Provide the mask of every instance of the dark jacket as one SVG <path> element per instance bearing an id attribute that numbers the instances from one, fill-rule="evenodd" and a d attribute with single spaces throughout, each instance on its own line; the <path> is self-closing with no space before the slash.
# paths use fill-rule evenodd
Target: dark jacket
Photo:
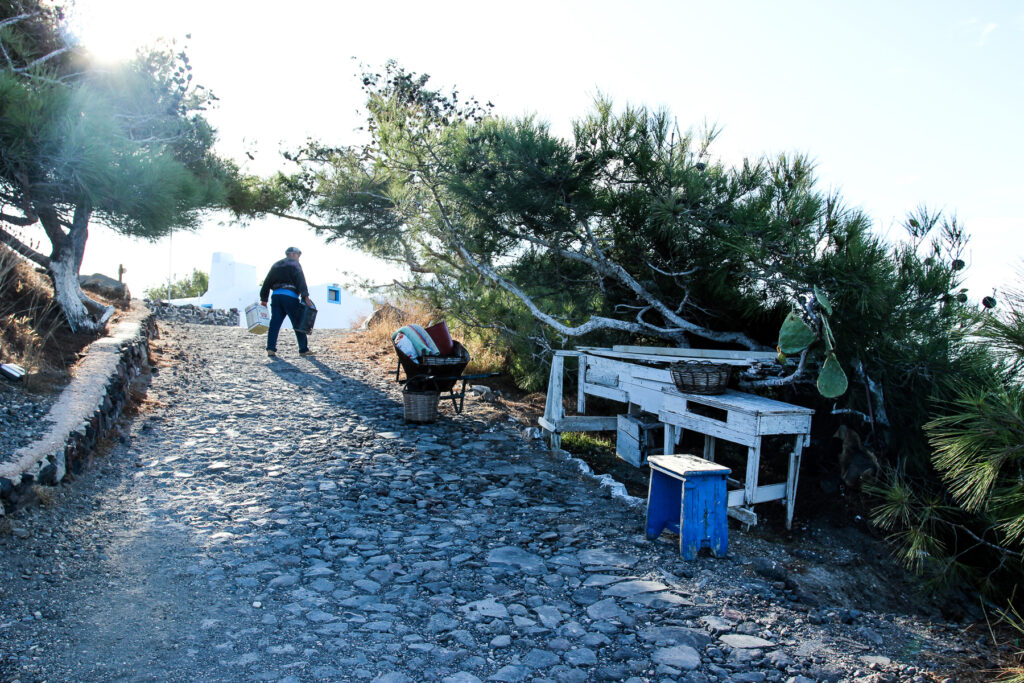
<path id="1" fill-rule="evenodd" d="M 301 298 L 308 297 L 308 290 L 301 266 L 297 260 L 285 258 L 278 261 L 271 267 L 263 283 L 260 293 L 260 301 L 267 301 L 271 290 L 286 289 L 293 291 Z"/>

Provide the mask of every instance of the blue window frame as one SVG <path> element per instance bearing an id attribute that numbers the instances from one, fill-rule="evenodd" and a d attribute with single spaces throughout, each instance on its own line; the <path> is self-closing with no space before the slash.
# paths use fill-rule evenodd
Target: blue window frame
<path id="1" fill-rule="evenodd" d="M 329 303 L 340 304 L 340 295 L 341 291 L 340 287 L 336 286 L 327 286 L 327 302 Z"/>

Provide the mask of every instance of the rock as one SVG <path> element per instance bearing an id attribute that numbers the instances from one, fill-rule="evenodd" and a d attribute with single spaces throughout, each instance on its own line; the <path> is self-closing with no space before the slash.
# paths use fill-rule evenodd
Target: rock
<path id="1" fill-rule="evenodd" d="M 402 673 L 398 672 L 388 672 L 378 675 L 373 679 L 372 683 L 412 683 L 413 679 Z"/>
<path id="2" fill-rule="evenodd" d="M 534 648 L 527 653 L 521 660 L 524 665 L 532 668 L 541 669 L 548 668 L 560 663 L 561 659 L 556 653 L 538 648 Z"/>
<path id="3" fill-rule="evenodd" d="M 480 678 L 470 673 L 464 671 L 460 671 L 441 679 L 442 683 L 482 683 Z"/>
<path id="4" fill-rule="evenodd" d="M 775 560 L 767 558 L 755 558 L 752 562 L 752 568 L 756 574 L 772 581 L 786 581 L 790 575 L 783 565 Z"/>
<path id="5" fill-rule="evenodd" d="M 652 653 L 651 658 L 655 663 L 672 667 L 683 670 L 693 670 L 699 667 L 701 663 L 701 658 L 698 652 L 694 648 L 684 645 L 678 645 L 657 649 Z"/>
<path id="6" fill-rule="evenodd" d="M 765 639 L 754 636 L 739 634 L 727 634 L 719 637 L 719 640 L 730 647 L 740 649 L 753 649 L 768 648 L 775 647 L 773 643 Z"/>
<path id="7" fill-rule="evenodd" d="M 747 672 L 740 672 L 732 675 L 729 679 L 730 683 L 761 683 L 766 680 L 766 675 L 764 672 L 756 671 L 751 671 Z"/>
<path id="8" fill-rule="evenodd" d="M 566 652 L 564 657 L 566 662 L 573 666 L 592 666 L 598 663 L 597 657 L 593 650 L 584 647 Z"/>
<path id="9" fill-rule="evenodd" d="M 620 619 L 626 615 L 625 611 L 617 605 L 614 599 L 608 598 L 595 603 L 591 605 L 587 608 L 587 613 L 592 619 L 597 620 Z"/>
<path id="10" fill-rule="evenodd" d="M 859 659 L 867 668 L 883 668 L 891 665 L 891 659 L 885 656 L 879 655 L 862 655 Z"/>
<path id="11" fill-rule="evenodd" d="M 504 546 L 490 551 L 487 556 L 488 563 L 494 565 L 506 565 L 515 567 L 529 573 L 541 573 L 545 566 L 543 559 L 538 555 L 529 552 L 515 546 Z"/>
<path id="12" fill-rule="evenodd" d="M 127 286 L 122 282 L 102 274 L 96 273 L 90 275 L 79 276 L 79 283 L 82 289 L 88 291 L 93 292 L 107 299 L 118 301 L 127 301 L 131 299 L 131 295 Z"/>
<path id="13" fill-rule="evenodd" d="M 547 628 L 554 629 L 562 622 L 564 618 L 559 610 L 552 606 L 539 606 L 533 609 L 543 625 Z"/>
<path id="14" fill-rule="evenodd" d="M 389 304 L 384 304 L 378 308 L 362 323 L 361 328 L 371 330 L 384 326 L 397 330 L 405 324 L 409 319 L 409 314 Z"/>
<path id="15" fill-rule="evenodd" d="M 468 613 L 471 618 L 492 618 L 507 619 L 509 615 L 508 609 L 503 605 L 492 598 L 476 601 L 459 608 Z"/>
<path id="16" fill-rule="evenodd" d="M 487 679 L 489 681 L 497 681 L 505 683 L 517 683 L 525 680 L 530 674 L 530 668 L 525 666 L 517 665 L 507 665 L 500 669 Z"/>
<path id="17" fill-rule="evenodd" d="M 677 626 L 656 626 L 643 629 L 638 634 L 641 639 L 649 643 L 676 644 L 682 644 L 698 650 L 702 650 L 712 643 L 712 638 L 706 632 L 696 629 Z"/>
<path id="18" fill-rule="evenodd" d="M 618 583 L 603 591 L 601 595 L 615 597 L 631 597 L 642 593 L 657 592 L 668 590 L 668 586 L 655 581 L 631 580 Z"/>
<path id="19" fill-rule="evenodd" d="M 628 568 L 636 564 L 637 558 L 615 551 L 602 548 L 579 551 L 577 556 L 580 563 L 584 565 Z"/>
<path id="20" fill-rule="evenodd" d="M 232 327 L 239 327 L 239 311 L 233 308 L 228 310 L 218 309 L 209 309 L 190 304 L 176 305 L 161 301 L 154 301 L 146 300 L 145 304 L 159 320 L 206 325 Z"/>
<path id="21" fill-rule="evenodd" d="M 733 623 L 721 617 L 713 616 L 700 617 L 700 622 L 713 634 L 724 633 L 733 630 Z"/>

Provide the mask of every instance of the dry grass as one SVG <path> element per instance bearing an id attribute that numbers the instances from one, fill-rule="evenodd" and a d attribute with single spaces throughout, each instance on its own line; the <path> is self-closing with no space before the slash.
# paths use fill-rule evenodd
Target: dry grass
<path id="1" fill-rule="evenodd" d="M 395 331 L 404 325 L 415 324 L 428 327 L 445 319 L 444 314 L 417 302 L 407 301 L 394 306 L 407 314 L 404 318 L 394 315 L 385 317 L 382 323 L 371 329 L 362 332 L 368 344 L 394 359 L 394 354 L 391 336 Z M 501 371 L 504 365 L 504 358 L 494 353 L 491 345 L 487 344 L 470 330 L 461 327 L 457 324 L 446 321 L 453 339 L 460 341 L 469 352 L 472 359 L 466 370 L 467 375 Z"/>
<path id="2" fill-rule="evenodd" d="M 53 504 L 56 498 L 56 491 L 53 487 L 33 484 L 32 489 L 39 504 L 40 505 L 45 507 Z"/>
<path id="3" fill-rule="evenodd" d="M 381 374 L 395 378 L 397 359 L 390 335 L 404 324 L 414 323 L 426 326 L 443 319 L 443 315 L 416 304 L 405 303 L 397 307 L 409 312 L 408 318 L 391 317 L 373 329 L 359 330 L 343 337 L 334 348 L 341 355 L 353 356 L 376 365 Z M 489 407 L 506 417 L 511 417 L 524 426 L 535 426 L 539 415 L 543 413 L 545 398 L 543 393 L 527 394 L 519 389 L 508 375 L 504 374 L 491 378 L 472 380 L 471 384 L 481 384 L 492 388 L 496 393 Z M 466 374 L 500 373 L 504 368 L 504 357 L 494 353 L 488 345 L 470 331 L 449 323 L 449 329 L 453 337 L 465 345 L 473 360 L 467 368 Z"/>
<path id="4" fill-rule="evenodd" d="M 63 319 L 59 308 L 54 301 L 49 281 L 26 261 L 7 248 L 0 248 L 0 347 L 0 357 L 3 361 L 19 364 L 29 372 L 24 381 L 29 389 L 38 388 L 34 384 L 48 384 L 54 373 L 62 374 L 65 368 L 57 366 L 49 358 L 47 350 L 63 326 Z"/>

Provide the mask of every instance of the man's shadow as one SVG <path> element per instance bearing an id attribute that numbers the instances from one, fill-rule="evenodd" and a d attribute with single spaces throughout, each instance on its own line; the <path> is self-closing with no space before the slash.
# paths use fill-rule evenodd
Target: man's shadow
<path id="1" fill-rule="evenodd" d="M 373 386 L 365 381 L 341 373 L 315 356 L 298 359 L 296 363 L 278 356 L 268 359 L 267 367 L 284 381 L 298 388 L 318 391 L 330 404 L 345 406 L 360 415 L 361 419 L 384 422 L 388 428 L 392 428 L 395 421 L 403 421 L 403 404 L 387 392 Z M 367 414 L 362 407 L 368 405 L 388 405 L 394 407 L 382 410 L 379 415 Z M 310 367 L 302 367 L 308 363 Z"/>

